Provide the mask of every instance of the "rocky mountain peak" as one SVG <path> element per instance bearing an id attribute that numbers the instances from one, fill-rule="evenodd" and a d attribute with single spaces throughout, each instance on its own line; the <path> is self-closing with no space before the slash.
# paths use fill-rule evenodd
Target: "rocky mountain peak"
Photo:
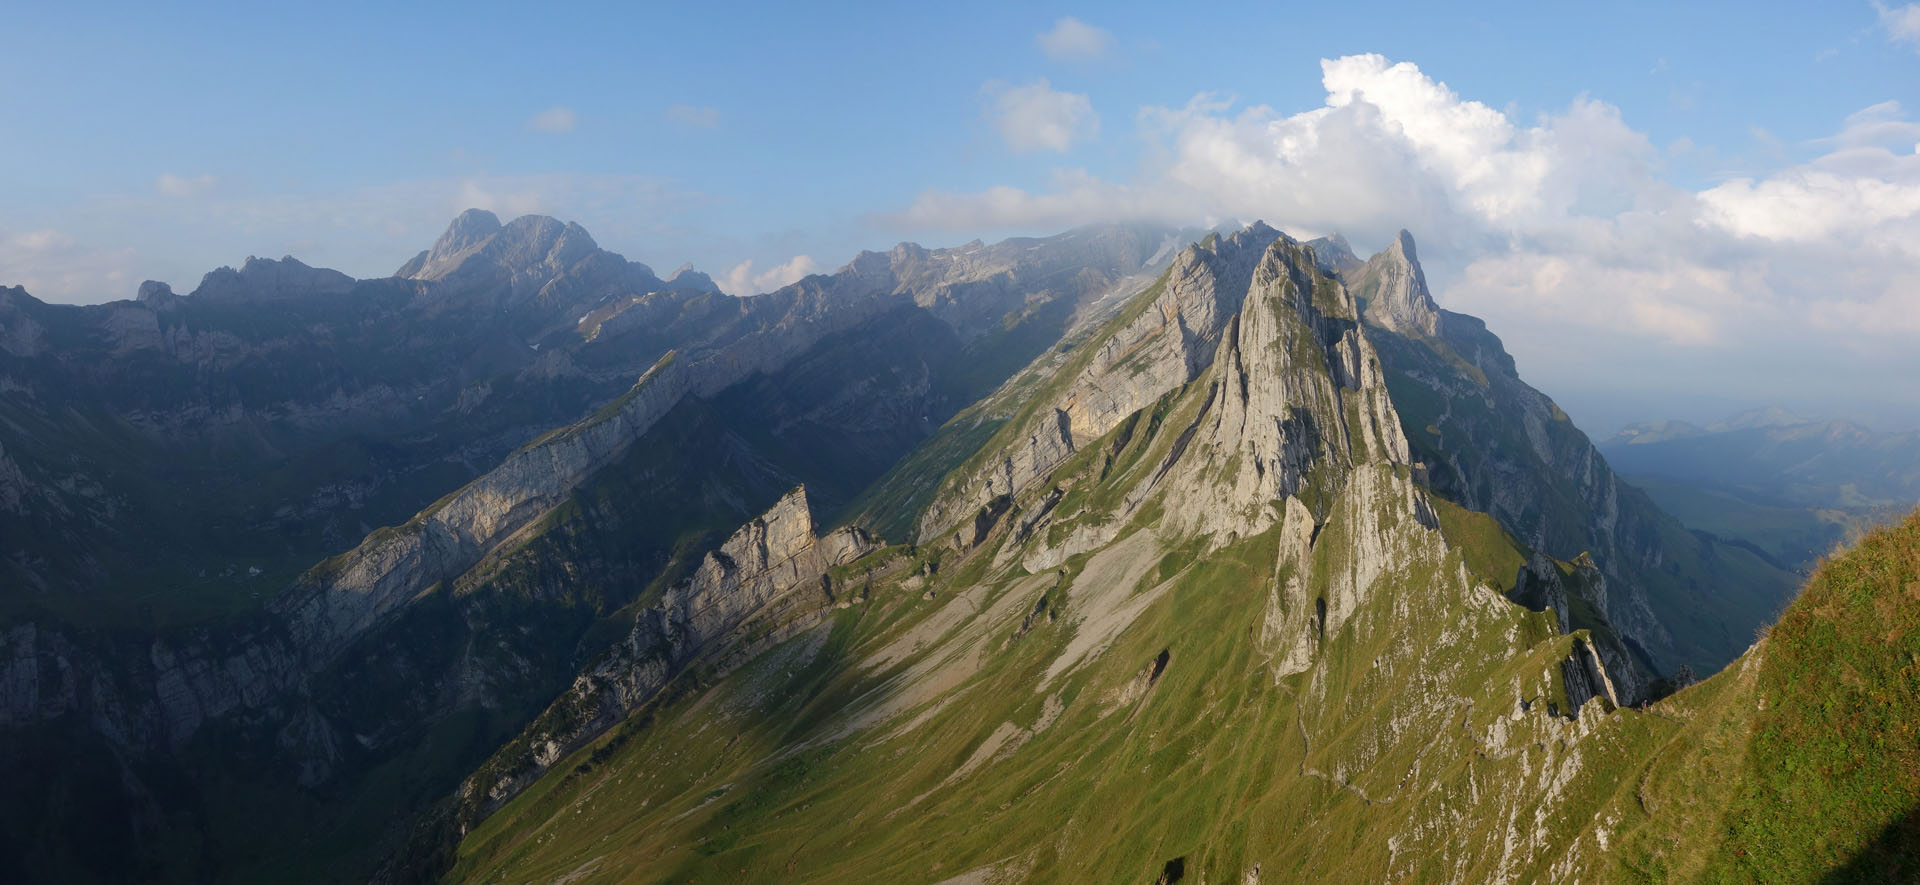
<path id="1" fill-rule="evenodd" d="M 157 281 L 148 280 L 142 282 L 138 289 L 136 299 L 139 304 L 156 312 L 171 310 L 178 306 L 182 299 L 171 288 L 169 284 Z"/>
<path id="2" fill-rule="evenodd" d="M 1414 239 L 1408 230 L 1400 229 L 1394 240 L 1388 247 L 1389 251 L 1396 254 L 1409 263 L 1417 264 L 1417 253 Z"/>
<path id="3" fill-rule="evenodd" d="M 1403 335 L 1432 337 L 1439 334 L 1440 322 L 1439 308 L 1433 300 L 1419 262 L 1413 236 L 1403 229 L 1385 250 L 1369 259 L 1354 275 L 1352 292 L 1364 305 L 1365 316 L 1374 324 Z"/>
<path id="4" fill-rule="evenodd" d="M 1285 234 L 1258 220 L 1242 229 L 1223 237 L 1216 234 L 1191 247 L 1174 261 L 1174 280 L 1180 280 L 1195 272 L 1195 268 L 1204 265 L 1211 278 L 1210 290 L 1215 297 L 1217 311 L 1222 318 L 1237 310 L 1251 282 L 1255 269 L 1273 244 L 1280 241 L 1293 242 Z"/>
<path id="5" fill-rule="evenodd" d="M 480 209 L 468 209 L 455 218 L 430 250 L 430 258 L 437 262 L 444 262 L 456 256 L 476 249 L 501 230 L 502 224 L 494 213 Z"/>
<path id="6" fill-rule="evenodd" d="M 42 351 L 43 328 L 31 316 L 30 309 L 42 304 L 25 291 L 24 287 L 0 287 L 0 351 L 16 356 L 33 357 Z"/>
<path id="7" fill-rule="evenodd" d="M 1257 219 L 1240 230 L 1227 235 L 1228 239 L 1240 239 L 1245 242 L 1255 242 L 1270 243 L 1274 240 L 1286 237 L 1284 233 L 1272 227 L 1262 220 Z"/>
<path id="8" fill-rule="evenodd" d="M 501 257 L 510 264 L 517 263 L 514 259 L 545 260 L 558 266 L 569 265 L 601 249 L 585 228 L 575 222 L 563 222 L 548 216 L 526 215 L 508 223 L 493 239 L 493 244 L 502 251 Z"/>
<path id="9" fill-rule="evenodd" d="M 1362 266 L 1363 262 L 1352 249 L 1350 244 L 1342 234 L 1336 232 L 1328 236 L 1322 237 L 1307 241 L 1305 245 L 1313 250 L 1316 262 L 1323 271 L 1333 273 L 1348 273 Z"/>
<path id="10" fill-rule="evenodd" d="M 205 275 L 190 297 L 211 301 L 230 302 L 279 299 L 341 294 L 351 289 L 355 281 L 345 274 L 331 269 L 311 267 L 290 256 L 275 260 L 249 256 L 240 269 L 221 267 Z"/>
<path id="11" fill-rule="evenodd" d="M 461 243 L 476 243 L 499 231 L 503 225 L 492 211 L 470 207 L 455 218 L 436 244 L 436 248 L 444 246 L 456 246 Z"/>
<path id="12" fill-rule="evenodd" d="M 691 263 L 680 265 L 666 281 L 668 289 L 699 291 L 715 291 L 717 286 L 708 274 L 695 270 Z"/>
<path id="13" fill-rule="evenodd" d="M 455 288 L 472 293 L 468 297 L 519 304 L 536 298 L 563 312 L 582 302 L 622 294 L 638 294 L 668 288 L 648 267 L 602 249 L 582 225 L 539 215 L 526 215 L 500 226 L 490 213 L 472 209 L 458 217 L 432 249 L 420 253 L 395 273 L 400 278 L 444 283 L 442 289 Z M 690 288 L 705 275 L 686 280 Z"/>
<path id="14" fill-rule="evenodd" d="M 420 254 L 397 272 L 397 276 L 415 279 L 437 280 L 449 277 L 467 266 L 470 259 L 481 257 L 483 265 L 516 267 L 545 261 L 564 265 L 599 250 L 598 245 L 582 226 L 547 216 L 524 215 L 503 226 L 492 212 L 470 208 L 456 217 L 432 248 Z"/>
<path id="15" fill-rule="evenodd" d="M 468 209 L 457 216 L 429 250 L 421 252 L 399 269 L 394 276 L 408 278 L 439 278 L 485 246 L 503 227 L 493 212 L 480 209 Z"/>
<path id="16" fill-rule="evenodd" d="M 137 300 L 143 303 L 152 303 L 158 301 L 162 301 L 176 297 L 169 284 L 160 281 L 148 280 L 142 282 L 138 289 Z"/>

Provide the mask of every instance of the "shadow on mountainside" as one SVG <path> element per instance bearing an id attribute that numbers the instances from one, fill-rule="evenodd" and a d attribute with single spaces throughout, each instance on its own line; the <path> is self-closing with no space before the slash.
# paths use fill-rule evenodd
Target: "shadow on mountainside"
<path id="1" fill-rule="evenodd" d="M 1882 830 L 1878 837 L 1844 865 L 1830 872 L 1823 880 L 1824 885 L 1852 885 L 1858 883 L 1908 882 L 1920 881 L 1920 805 L 1916 805 Z"/>

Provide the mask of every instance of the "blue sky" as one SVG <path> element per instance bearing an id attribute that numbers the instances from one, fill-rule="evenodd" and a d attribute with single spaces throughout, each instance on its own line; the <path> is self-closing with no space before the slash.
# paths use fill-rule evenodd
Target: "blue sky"
<path id="1" fill-rule="evenodd" d="M 578 219 L 606 246 L 666 271 L 689 260 L 736 290 L 763 288 L 906 238 L 936 246 L 1124 216 L 1191 224 L 1265 219 L 1305 235 L 1343 229 L 1364 252 L 1402 225 L 1414 230 L 1443 304 L 1485 316 L 1533 377 L 1591 426 L 1642 417 L 1697 417 L 1764 401 L 1901 425 L 1920 424 L 1920 394 L 1859 383 L 1867 375 L 1920 371 L 1920 255 L 1902 246 L 1920 223 L 1920 6 L 1830 3 L 1751 5 L 1485 4 L 1475 9 L 1266 3 L 1235 7 L 841 4 L 829 6 L 444 4 L 394 11 L 381 5 L 38 5 L 10 10 L 0 85 L 0 279 L 57 302 L 126 298 L 148 277 L 188 290 L 213 266 L 287 253 L 361 277 L 389 274 L 466 205 Z"/>

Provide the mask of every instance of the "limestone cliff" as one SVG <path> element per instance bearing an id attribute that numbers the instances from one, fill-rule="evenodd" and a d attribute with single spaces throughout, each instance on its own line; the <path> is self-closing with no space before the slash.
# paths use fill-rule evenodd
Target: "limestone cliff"
<path id="1" fill-rule="evenodd" d="M 1090 341 L 1079 345 L 1084 355 L 1071 364 L 1060 381 L 1043 388 L 1000 437 L 1011 442 L 990 459 L 952 479 L 920 518 L 916 534 L 930 539 L 983 509 L 994 499 L 1020 491 L 1058 466 L 1088 441 L 1107 433 L 1122 419 L 1192 379 L 1212 362 L 1222 335 L 1243 301 L 1257 262 L 1270 244 L 1284 235 L 1258 222 L 1225 238 L 1216 236 L 1182 251 L 1152 290 Z"/>
<path id="2" fill-rule="evenodd" d="M 1351 289 L 1365 305 L 1365 317 L 1369 324 L 1399 334 L 1413 336 L 1434 336 L 1440 334 L 1440 312 L 1429 291 L 1411 234 L 1403 229 L 1385 251 L 1371 258 L 1352 273 Z"/>
<path id="3" fill-rule="evenodd" d="M 718 663 L 707 672 L 709 679 L 726 675 L 725 662 L 758 653 L 817 623 L 838 598 L 827 572 L 878 548 L 878 544 L 857 528 L 843 528 L 817 538 L 804 487 L 796 488 L 760 517 L 741 527 L 716 549 L 708 552 L 691 578 L 670 588 L 659 602 L 638 612 L 625 639 L 585 670 L 547 710 L 462 787 L 463 815 L 473 820 L 505 802 L 563 758 L 643 706 L 696 658 L 705 657 Z M 743 629 L 750 621 L 761 628 L 750 635 Z"/>

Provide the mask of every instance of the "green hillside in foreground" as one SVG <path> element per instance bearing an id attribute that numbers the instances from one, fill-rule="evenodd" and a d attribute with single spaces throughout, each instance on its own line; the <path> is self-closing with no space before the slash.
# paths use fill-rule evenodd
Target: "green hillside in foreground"
<path id="1" fill-rule="evenodd" d="M 596 765 L 586 751 L 469 836 L 453 878 L 514 881 L 582 874 L 576 881 L 934 881 L 984 868 L 975 880 L 1150 880 L 1176 858 L 1187 873 L 1260 869 L 1258 881 L 1287 881 L 1334 869 L 1344 881 L 1378 881 L 1392 873 L 1439 881 L 1499 872 L 1499 866 L 1406 864 L 1396 841 L 1370 836 L 1408 824 L 1495 830 L 1514 822 L 1563 847 L 1561 861 L 1518 871 L 1520 881 L 1907 881 L 1920 869 L 1920 611 L 1920 513 L 1825 563 L 1771 634 L 1724 673 L 1643 710 L 1604 710 L 1598 698 L 1571 724 L 1529 723 L 1540 746 L 1502 760 L 1453 730 L 1407 755 L 1382 759 L 1376 770 L 1450 772 L 1425 794 L 1328 764 L 1303 720 L 1302 697 L 1325 689 L 1304 678 L 1268 679 L 1237 612 L 1258 602 L 1271 539 L 1252 538 L 1205 562 L 1183 565 L 1177 550 L 1149 568 L 1178 571 L 1176 586 L 1119 638 L 1105 666 L 1048 694 L 1007 689 L 1036 677 L 1057 634 L 1008 635 L 977 677 L 999 687 L 923 711 L 907 734 L 855 737 L 829 727 L 838 712 L 889 678 L 886 671 L 863 675 L 847 661 L 878 641 L 926 632 L 911 610 L 933 608 L 916 594 L 843 613 L 825 635 L 796 641 L 724 680 L 631 721 Z M 1552 693 L 1539 674 L 1567 640 L 1539 627 L 1537 651 L 1483 670 L 1484 703 L 1510 682 Z M 1539 808 L 1541 816 L 1487 814 L 1505 803 Z M 1554 744 L 1564 777 L 1538 777 L 1538 767 L 1556 756 Z M 1051 593 L 1056 582 L 1044 575 L 1023 589 Z M 1369 680 L 1357 669 L 1338 676 L 1347 685 Z"/>

